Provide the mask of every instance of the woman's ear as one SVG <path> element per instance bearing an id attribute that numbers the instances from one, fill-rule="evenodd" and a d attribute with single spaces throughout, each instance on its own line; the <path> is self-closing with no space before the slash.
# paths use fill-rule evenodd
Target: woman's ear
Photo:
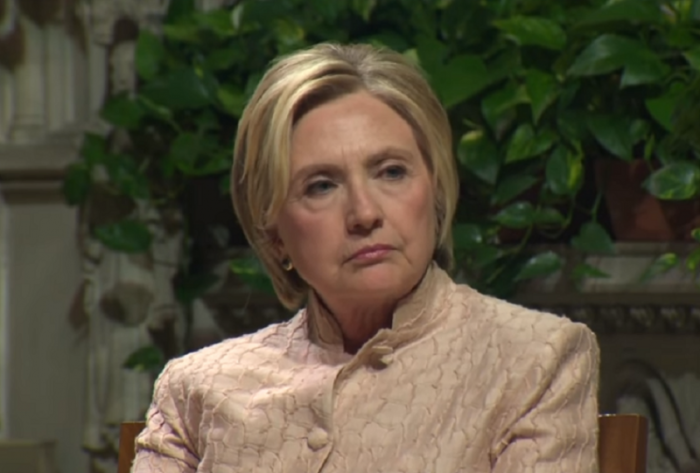
<path id="1" fill-rule="evenodd" d="M 271 227 L 266 230 L 266 235 L 271 248 L 274 255 L 277 260 L 280 261 L 284 260 L 287 256 L 287 252 L 285 251 L 285 247 L 283 242 L 279 235 L 279 233 L 275 227 Z"/>

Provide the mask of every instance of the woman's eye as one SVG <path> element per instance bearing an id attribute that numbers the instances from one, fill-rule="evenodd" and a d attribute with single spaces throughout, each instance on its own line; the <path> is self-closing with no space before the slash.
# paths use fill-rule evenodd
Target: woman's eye
<path id="1" fill-rule="evenodd" d="M 382 175 L 387 178 L 392 180 L 399 179 L 403 178 L 406 174 L 406 169 L 402 166 L 396 165 L 392 165 L 394 166 L 389 166 L 382 170 Z"/>
<path id="2" fill-rule="evenodd" d="M 306 190 L 306 194 L 311 196 L 318 195 L 322 195 L 327 193 L 335 187 L 332 181 L 326 180 L 318 181 L 312 183 L 307 186 Z"/>

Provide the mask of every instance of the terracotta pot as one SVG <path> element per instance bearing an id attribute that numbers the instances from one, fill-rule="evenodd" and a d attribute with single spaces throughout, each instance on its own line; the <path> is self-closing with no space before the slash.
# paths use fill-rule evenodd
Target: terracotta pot
<path id="1" fill-rule="evenodd" d="M 619 241 L 653 242 L 666 241 L 683 241 L 692 239 L 690 232 L 700 226 L 700 200 L 678 201 L 661 201 L 646 191 L 642 185 L 652 172 L 649 163 L 642 160 L 624 161 L 611 159 L 609 160 L 597 160 L 595 164 L 598 187 L 603 190 L 615 237 Z"/>

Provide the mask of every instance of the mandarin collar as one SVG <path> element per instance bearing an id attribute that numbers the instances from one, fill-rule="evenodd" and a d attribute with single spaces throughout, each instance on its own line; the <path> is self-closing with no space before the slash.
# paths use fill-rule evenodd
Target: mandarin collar
<path id="1" fill-rule="evenodd" d="M 411 294 L 400 302 L 394 312 L 390 331 L 402 339 L 419 337 L 421 333 L 425 332 L 438 315 L 441 305 L 445 304 L 449 298 L 447 294 L 454 284 L 449 276 L 433 261 L 427 269 L 423 277 Z M 307 306 L 305 310 L 309 339 L 314 343 L 334 351 L 343 350 L 343 337 L 339 323 L 314 291 L 310 291 Z"/>

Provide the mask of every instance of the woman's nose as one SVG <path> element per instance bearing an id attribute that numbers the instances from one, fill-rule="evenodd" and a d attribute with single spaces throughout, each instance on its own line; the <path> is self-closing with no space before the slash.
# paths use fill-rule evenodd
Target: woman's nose
<path id="1" fill-rule="evenodd" d="M 362 185 L 360 186 L 352 186 L 348 193 L 347 225 L 350 232 L 369 232 L 381 226 L 382 220 L 382 214 L 380 206 L 367 186 Z"/>

